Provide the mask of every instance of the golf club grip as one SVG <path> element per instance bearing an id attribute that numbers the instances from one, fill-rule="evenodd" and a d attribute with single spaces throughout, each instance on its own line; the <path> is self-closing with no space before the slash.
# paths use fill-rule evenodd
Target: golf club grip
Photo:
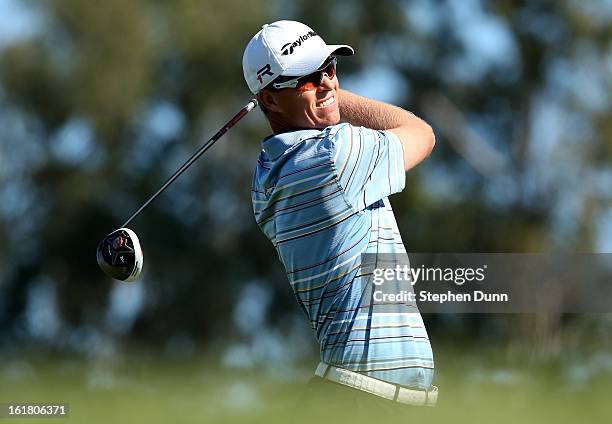
<path id="1" fill-rule="evenodd" d="M 132 214 L 122 226 L 122 228 L 127 227 L 133 219 L 137 216 L 174 181 L 187 169 L 232 127 L 237 123 L 253 109 L 259 104 L 255 98 L 251 100 L 201 147 L 171 176 L 166 181 L 154 194 L 149 197 L 141 207 Z"/>

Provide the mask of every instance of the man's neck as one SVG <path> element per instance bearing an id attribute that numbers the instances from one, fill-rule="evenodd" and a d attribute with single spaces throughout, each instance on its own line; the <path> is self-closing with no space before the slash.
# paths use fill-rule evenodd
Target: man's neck
<path id="1" fill-rule="evenodd" d="M 296 129 L 289 125 L 280 117 L 274 113 L 268 113 L 267 118 L 270 126 L 274 134 L 279 134 L 295 130 Z"/>
<path id="2" fill-rule="evenodd" d="M 272 130 L 274 134 L 278 134 L 296 131 L 300 130 L 319 129 L 323 128 L 307 127 L 302 127 L 287 123 L 280 115 L 270 112 L 266 116 L 266 117 Z"/>

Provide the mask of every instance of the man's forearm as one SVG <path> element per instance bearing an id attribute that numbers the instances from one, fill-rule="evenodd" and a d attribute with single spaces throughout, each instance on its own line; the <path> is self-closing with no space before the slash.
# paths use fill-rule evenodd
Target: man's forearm
<path id="1" fill-rule="evenodd" d="M 369 99 L 349 92 L 345 90 L 339 90 L 339 106 L 342 121 L 347 122 L 355 126 L 361 126 L 376 130 L 391 130 L 399 139 L 402 145 L 404 164 L 404 169 L 407 171 L 425 159 L 431 152 L 435 144 L 435 135 L 430 125 L 413 114 L 401 108 L 381 102 Z"/>
<path id="2" fill-rule="evenodd" d="M 373 129 L 382 130 L 386 130 L 399 127 L 405 125 L 411 121 L 416 121 L 421 124 L 423 121 L 410 112 L 398 107 L 361 96 L 345 90 L 339 90 L 339 104 L 341 120 L 356 126 L 361 126 Z"/>

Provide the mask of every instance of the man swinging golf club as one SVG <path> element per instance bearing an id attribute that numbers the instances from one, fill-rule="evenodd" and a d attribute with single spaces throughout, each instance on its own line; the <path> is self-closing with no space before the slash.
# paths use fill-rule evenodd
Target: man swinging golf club
<path id="1" fill-rule="evenodd" d="M 250 89 L 256 96 L 274 134 L 264 140 L 253 179 L 252 199 L 256 221 L 277 251 L 299 304 L 305 313 L 320 345 L 321 361 L 308 388 L 309 397 L 335 390 L 350 394 L 349 398 L 356 399 L 355 406 L 370 408 L 372 404 L 404 408 L 399 404 L 434 405 L 437 399 L 437 389 L 432 383 L 434 368 L 433 355 L 425 327 L 419 312 L 372 314 L 371 279 L 362 273 L 362 254 L 406 253 L 388 197 L 403 190 L 406 172 L 425 159 L 434 148 L 435 138 L 429 125 L 411 113 L 398 107 L 365 98 L 341 89 L 336 71 L 337 56 L 351 56 L 354 50 L 348 45 L 329 45 L 307 25 L 293 21 L 279 21 L 265 26 L 247 43 L 243 58 L 243 72 Z"/>

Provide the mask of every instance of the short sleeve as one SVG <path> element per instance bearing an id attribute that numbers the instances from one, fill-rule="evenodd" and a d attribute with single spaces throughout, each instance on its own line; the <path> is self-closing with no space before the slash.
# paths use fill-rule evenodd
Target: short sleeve
<path id="1" fill-rule="evenodd" d="M 334 139 L 334 162 L 340 186 L 344 191 L 346 199 L 355 210 L 362 210 L 374 203 L 392 194 L 400 192 L 405 188 L 405 175 L 402 146 L 398 137 L 390 131 L 381 131 L 344 124 L 338 130 Z"/>

